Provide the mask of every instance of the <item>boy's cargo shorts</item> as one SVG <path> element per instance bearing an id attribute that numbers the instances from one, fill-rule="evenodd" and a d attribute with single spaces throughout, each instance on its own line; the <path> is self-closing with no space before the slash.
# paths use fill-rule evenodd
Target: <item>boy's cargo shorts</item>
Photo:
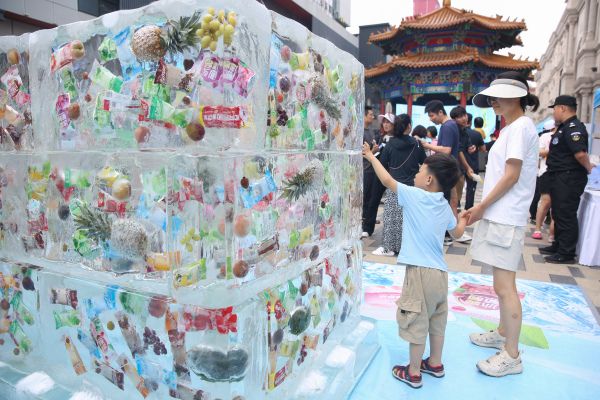
<path id="1" fill-rule="evenodd" d="M 399 327 L 399 334 L 404 340 L 414 344 L 425 344 L 428 334 L 439 336 L 444 336 L 447 322 L 448 308 L 448 272 L 433 268 L 407 266 L 403 286 L 402 295 L 396 302 L 398 308 L 396 316 Z"/>

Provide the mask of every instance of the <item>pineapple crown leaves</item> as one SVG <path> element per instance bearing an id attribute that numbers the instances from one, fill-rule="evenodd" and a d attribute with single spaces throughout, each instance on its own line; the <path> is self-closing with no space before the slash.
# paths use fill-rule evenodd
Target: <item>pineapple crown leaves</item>
<path id="1" fill-rule="evenodd" d="M 180 21 L 168 20 L 165 26 L 166 30 L 161 36 L 161 43 L 168 53 L 172 54 L 181 53 L 187 49 L 194 46 L 198 43 L 199 39 L 195 31 L 201 27 L 201 13 L 197 11 L 190 16 L 183 16 L 178 19 Z"/>
<path id="2" fill-rule="evenodd" d="M 111 233 L 111 222 L 106 214 L 98 210 L 93 209 L 86 202 L 79 205 L 79 213 L 73 217 L 76 228 L 86 233 L 88 237 L 92 238 L 98 242 L 101 242 L 109 240 Z"/>
<path id="3" fill-rule="evenodd" d="M 310 164 L 291 178 L 283 182 L 283 192 L 281 196 L 282 197 L 289 201 L 295 201 L 312 189 L 317 180 L 323 175 L 322 166 L 311 162 Z"/>
<path id="4" fill-rule="evenodd" d="M 310 80 L 312 84 L 311 97 L 312 101 L 327 112 L 329 116 L 337 120 L 341 119 L 341 112 L 339 106 L 330 94 L 323 80 L 318 78 L 314 78 Z"/>

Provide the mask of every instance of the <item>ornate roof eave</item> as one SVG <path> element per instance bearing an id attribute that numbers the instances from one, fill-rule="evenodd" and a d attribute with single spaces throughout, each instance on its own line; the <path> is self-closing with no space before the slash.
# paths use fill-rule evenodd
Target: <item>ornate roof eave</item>
<path id="1" fill-rule="evenodd" d="M 457 66 L 473 62 L 489 68 L 511 70 L 517 70 L 530 72 L 540 67 L 537 59 L 532 61 L 529 60 L 515 59 L 514 53 L 507 56 L 496 54 L 480 54 L 478 50 L 474 48 L 464 48 L 464 49 L 442 52 L 407 54 L 393 57 L 390 62 L 378 65 L 365 70 L 365 79 L 372 79 L 392 72 L 397 69 L 402 68 L 412 70 Z"/>
<path id="2" fill-rule="evenodd" d="M 476 25 L 489 30 L 496 31 L 513 30 L 522 31 L 527 29 L 524 20 L 519 21 L 515 20 L 511 21 L 507 19 L 503 21 L 502 16 L 498 15 L 494 18 L 476 14 L 471 11 L 456 9 L 447 4 L 442 7 L 430 13 L 420 16 L 405 18 L 399 26 L 393 26 L 387 31 L 372 33 L 369 38 L 369 43 L 375 44 L 379 42 L 384 42 L 395 38 L 407 29 L 416 30 L 423 30 L 427 31 L 445 29 L 456 26 L 466 24 Z"/>

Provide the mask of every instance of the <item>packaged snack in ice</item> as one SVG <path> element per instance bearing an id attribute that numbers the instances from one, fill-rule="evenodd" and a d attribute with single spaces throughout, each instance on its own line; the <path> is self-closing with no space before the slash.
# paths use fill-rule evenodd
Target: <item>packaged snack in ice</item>
<path id="1" fill-rule="evenodd" d="M 114 40 L 107 36 L 103 40 L 101 44 L 99 45 L 98 50 L 101 62 L 105 63 L 106 62 L 118 58 L 117 50 L 117 46 Z"/>
<path id="2" fill-rule="evenodd" d="M 63 311 L 53 311 L 54 320 L 56 329 L 59 329 L 63 327 L 73 327 L 81 325 L 81 317 L 80 313 L 76 310 L 65 310 Z"/>
<path id="3" fill-rule="evenodd" d="M 174 371 L 169 371 L 163 368 L 158 364 L 150 361 L 145 357 L 136 354 L 135 360 L 138 373 L 144 378 L 146 382 L 154 382 L 157 384 L 161 382 L 171 389 L 175 389 L 177 385 L 177 377 Z"/>
<path id="4" fill-rule="evenodd" d="M 70 306 L 74 309 L 76 309 L 78 305 L 77 291 L 75 290 L 64 288 L 52 288 L 50 291 L 50 300 L 52 304 L 60 304 Z"/>
<path id="5" fill-rule="evenodd" d="M 235 106 L 231 107 L 225 106 L 202 106 L 200 109 L 199 122 L 206 127 L 211 128 L 241 128 L 247 126 L 249 118 L 250 111 L 248 106 Z"/>
<path id="6" fill-rule="evenodd" d="M 15 320 L 10 323 L 9 332 L 10 336 L 17 347 L 18 351 L 22 351 L 25 353 L 29 353 L 32 349 L 32 341 L 25 333 L 19 322 Z M 19 353 L 15 351 L 15 356 Z"/>
<path id="7" fill-rule="evenodd" d="M 106 68 L 100 64 L 97 60 L 94 60 L 89 76 L 92 82 L 105 89 L 111 90 L 118 93 L 120 92 L 123 84 L 123 79 L 115 75 Z"/>
<path id="8" fill-rule="evenodd" d="M 69 94 L 70 98 L 74 100 L 78 98 L 78 93 L 75 78 L 73 72 L 71 68 L 63 68 L 60 73 L 63 85 L 64 90 Z"/>
<path id="9" fill-rule="evenodd" d="M 65 130 L 70 124 L 70 119 L 68 115 L 68 110 L 70 103 L 70 99 L 68 94 L 63 93 L 58 96 L 56 101 L 55 108 L 59 121 L 60 127 Z"/>
<path id="10" fill-rule="evenodd" d="M 112 383 L 120 389 L 124 390 L 124 373 L 113 368 L 109 365 L 102 362 L 94 358 L 93 363 L 96 373 L 101 375 L 105 377 L 108 381 Z"/>
<path id="11" fill-rule="evenodd" d="M 141 103 L 139 99 L 134 99 L 129 96 L 120 94 L 113 91 L 104 91 L 98 94 L 96 105 L 97 109 L 113 112 L 115 111 L 124 112 L 131 112 L 135 115 L 139 114 Z"/>
<path id="12" fill-rule="evenodd" d="M 120 355 L 117 361 L 123 372 L 125 373 L 141 395 L 145 398 L 148 396 L 150 392 L 146 386 L 144 380 L 138 373 L 135 366 L 131 363 L 127 357 L 123 355 Z"/>
<path id="13" fill-rule="evenodd" d="M 65 346 L 70 360 L 76 375 L 80 375 L 87 372 L 84 364 L 75 346 L 72 342 L 69 336 L 65 336 L 64 339 Z"/>
<path id="14" fill-rule="evenodd" d="M 156 71 L 155 76 L 154 83 L 165 85 L 189 92 L 192 90 L 194 78 L 192 73 L 183 71 L 175 66 L 166 64 L 162 58 L 159 62 L 159 65 Z"/>
<path id="15" fill-rule="evenodd" d="M 57 50 L 52 53 L 50 63 L 51 72 L 55 72 L 59 69 L 73 62 L 74 60 L 82 58 L 85 54 L 84 44 L 79 40 L 75 40 L 61 47 Z"/>

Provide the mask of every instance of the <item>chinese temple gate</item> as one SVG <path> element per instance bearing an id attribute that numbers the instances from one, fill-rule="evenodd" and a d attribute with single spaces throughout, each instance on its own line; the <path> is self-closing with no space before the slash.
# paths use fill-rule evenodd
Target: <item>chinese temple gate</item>
<path id="1" fill-rule="evenodd" d="M 488 17 L 476 14 L 471 11 L 461 10 L 451 7 L 451 0 L 444 0 L 443 7 L 424 15 L 404 19 L 399 26 L 370 35 L 369 42 L 382 48 L 385 54 L 393 56 L 388 63 L 377 65 L 364 71 L 367 82 L 379 89 L 381 93 L 381 113 L 386 102 L 407 104 L 408 114 L 412 115 L 412 105 L 423 105 L 431 99 L 440 99 L 446 104 L 461 104 L 464 108 L 475 94 L 486 88 L 499 73 L 509 70 L 522 71 L 526 76 L 539 66 L 537 60 L 519 59 L 509 53 L 508 57 L 494 52 L 515 45 L 523 45 L 518 35 L 527 28 L 525 22 L 505 20 L 500 16 Z"/>

